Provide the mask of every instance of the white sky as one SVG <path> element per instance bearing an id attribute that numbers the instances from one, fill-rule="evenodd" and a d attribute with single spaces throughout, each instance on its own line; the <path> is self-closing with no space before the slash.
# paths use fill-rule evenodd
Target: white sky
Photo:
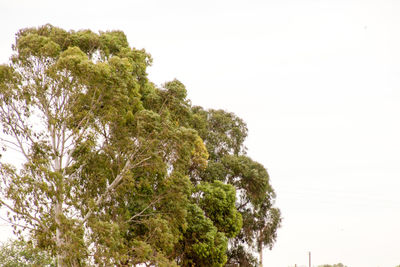
<path id="1" fill-rule="evenodd" d="M 265 266 L 280 267 L 308 265 L 308 250 L 312 253 L 313 265 L 342 262 L 350 267 L 393 267 L 400 263 L 400 30 L 400 0 L 293 0 L 235 1 L 231 0 L 175 1 L 136 0 L 128 1 L 30 1 L 12 0 L 0 2 L 0 62 L 6 62 L 10 54 L 15 32 L 21 28 L 50 23 L 65 29 L 124 30 L 132 46 L 146 49 L 154 57 L 154 64 L 149 70 L 151 80 L 159 84 L 177 77 L 185 84 L 193 103 L 210 108 L 222 108 L 236 113 L 248 123 L 249 131 L 248 145 L 250 155 L 268 168 L 277 196 L 277 206 L 281 208 L 284 219 L 275 248 L 264 253 Z M 5 227 L 0 227 L 5 234 Z"/>

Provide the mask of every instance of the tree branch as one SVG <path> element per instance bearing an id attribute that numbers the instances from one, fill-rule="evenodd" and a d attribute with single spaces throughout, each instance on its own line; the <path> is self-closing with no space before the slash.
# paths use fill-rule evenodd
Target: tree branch
<path id="1" fill-rule="evenodd" d="M 146 207 L 140 212 L 131 217 L 128 221 L 129 223 L 129 221 L 133 221 L 135 218 L 140 216 L 148 209 L 153 205 L 160 201 L 162 198 L 162 196 L 159 196 L 159 197 L 151 202 L 150 203 L 147 207 Z"/>
<path id="2" fill-rule="evenodd" d="M 129 169 L 137 167 L 141 164 L 150 159 L 152 157 L 148 157 L 132 165 L 131 161 L 129 158 L 125 164 L 125 165 L 121 171 L 114 180 L 107 188 L 103 194 L 95 201 L 96 206 L 99 206 L 105 199 L 115 188 L 120 182 L 128 171 Z M 85 223 L 93 213 L 93 210 L 90 209 L 83 219 L 81 224 Z"/>
<path id="3" fill-rule="evenodd" d="M 15 223 L 3 218 L 4 217 L 0 217 L 0 219 L 8 223 L 8 224 L 12 224 L 12 225 L 24 228 L 31 230 L 35 231 L 33 230 L 36 230 L 32 228 L 27 226 L 22 225 Z"/>
<path id="4" fill-rule="evenodd" d="M 16 210 L 12 207 L 6 203 L 4 201 L 0 200 L 0 205 L 3 205 L 13 212 L 22 216 L 25 216 L 31 219 L 32 220 L 36 221 L 40 226 L 48 231 L 49 231 L 48 227 L 43 224 L 42 223 L 40 220 L 33 216 L 28 213 L 26 213 Z"/>

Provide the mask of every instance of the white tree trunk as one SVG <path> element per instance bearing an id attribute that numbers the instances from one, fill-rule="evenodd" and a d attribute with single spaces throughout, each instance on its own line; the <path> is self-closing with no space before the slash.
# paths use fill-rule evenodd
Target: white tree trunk
<path id="1" fill-rule="evenodd" d="M 64 243 L 64 234 L 62 230 L 62 222 L 61 218 L 63 217 L 63 197 L 61 192 L 63 192 L 63 181 L 56 182 L 58 188 L 57 189 L 56 198 L 57 198 L 54 209 L 55 213 L 54 212 L 56 227 L 56 250 L 57 266 L 62 267 L 66 266 L 66 262 L 64 248 L 63 249 Z M 53 149 L 54 153 L 60 155 L 54 159 L 54 171 L 60 173 L 62 168 L 61 163 L 62 165 L 62 154 L 59 154 L 58 148 L 56 144 L 56 134 L 53 126 L 51 130 L 52 134 Z M 60 136 L 57 136 L 58 140 L 60 140 Z M 64 147 L 64 144 L 61 144 L 62 148 Z"/>
<path id="2" fill-rule="evenodd" d="M 61 222 L 60 218 L 62 214 L 62 203 L 58 202 L 57 202 L 55 206 L 55 221 L 57 226 L 56 231 L 56 235 L 57 259 L 57 266 L 59 267 L 63 267 L 64 265 L 65 259 L 65 255 L 62 251 L 63 241 L 62 232 L 60 228 L 62 222 Z"/>

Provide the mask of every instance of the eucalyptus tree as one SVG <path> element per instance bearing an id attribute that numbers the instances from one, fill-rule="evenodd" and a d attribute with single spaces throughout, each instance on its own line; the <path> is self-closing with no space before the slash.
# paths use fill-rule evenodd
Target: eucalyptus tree
<path id="1" fill-rule="evenodd" d="M 221 110 L 205 110 L 200 107 L 193 107 L 192 125 L 198 131 L 206 146 L 209 156 L 208 165 L 205 170 L 196 175 L 192 175 L 192 182 L 206 181 L 211 182 L 217 180 L 234 186 L 237 192 L 236 207 L 243 217 L 243 226 L 238 234 L 230 239 L 230 248 L 228 252 L 228 265 L 253 266 L 262 265 L 262 251 L 264 247 L 272 248 L 277 236 L 277 231 L 281 224 L 281 217 L 280 210 L 274 206 L 275 192 L 270 184 L 268 172 L 263 165 L 253 160 L 246 155 L 246 148 L 244 144 L 248 130 L 244 121 L 232 113 Z M 258 263 L 253 254 L 256 250 L 259 255 Z"/>
<path id="2" fill-rule="evenodd" d="M 104 264 L 119 262 L 127 257 L 125 239 L 123 233 L 125 224 L 143 211 L 137 210 L 138 214 L 116 213 L 119 208 L 118 196 L 135 185 L 135 178 L 145 167 L 156 166 L 158 152 L 162 150 L 162 142 L 158 142 L 157 137 L 148 133 L 147 124 L 157 119 L 156 115 L 143 109 L 139 91 L 148 84 L 146 68 L 151 62 L 150 56 L 143 51 L 130 48 L 125 35 L 119 31 L 95 33 L 88 30 L 68 32 L 50 25 L 40 27 L 23 29 L 16 34 L 16 41 L 10 63 L 0 66 L 0 117 L 3 134 L 1 140 L 4 149 L 17 151 L 24 159 L 20 164 L 10 159 L 10 153 L 6 153 L 0 165 L 1 183 L 1 205 L 8 208 L 11 220 L 17 232 L 23 229 L 29 232 L 38 246 L 47 249 L 56 256 L 58 266 L 72 266 L 105 262 Z M 171 181 L 166 187 L 172 187 L 176 181 Z"/>
<path id="3" fill-rule="evenodd" d="M 17 33 L 12 56 L 9 65 L 0 65 L 0 117 L 2 133 L 0 141 L 5 152 L 0 162 L 0 205 L 9 209 L 9 218 L 17 234 L 27 231 L 34 246 L 48 252 L 56 258 L 57 266 L 111 265 L 128 266 L 139 264 L 163 266 L 221 266 L 238 263 L 244 266 L 252 266 L 255 260 L 248 248 L 262 250 L 263 246 L 272 246 L 276 238 L 276 231 L 280 224 L 280 212 L 274 205 L 275 195 L 264 167 L 247 156 L 243 143 L 247 135 L 246 123 L 232 113 L 191 106 L 185 86 L 175 79 L 158 88 L 147 79 L 146 69 L 152 62 L 146 51 L 130 48 L 123 32 L 117 31 L 95 33 L 89 30 L 68 31 L 49 25 L 39 27 L 23 29 Z M 16 154 L 23 158 L 20 162 L 14 159 Z"/>

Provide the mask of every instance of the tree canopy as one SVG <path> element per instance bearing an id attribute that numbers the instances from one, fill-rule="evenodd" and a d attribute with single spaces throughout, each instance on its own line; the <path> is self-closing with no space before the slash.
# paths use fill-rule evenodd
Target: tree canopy
<path id="1" fill-rule="evenodd" d="M 247 263 L 240 266 L 255 266 L 256 262 L 253 253 L 274 245 L 281 222 L 280 211 L 274 205 L 275 194 L 269 182 L 269 176 L 264 166 L 247 156 L 244 142 L 247 135 L 246 123 L 234 114 L 223 110 L 207 110 L 190 104 L 185 86 L 176 79 L 158 87 L 148 79 L 146 70 L 152 61 L 148 52 L 130 47 L 123 31 L 113 31 L 95 33 L 89 30 L 67 31 L 48 24 L 40 27 L 23 29 L 18 32 L 9 65 L 0 65 L 0 96 L 1 144 L 4 151 L 0 164 L 0 205 L 7 208 L 16 234 L 28 236 L 33 247 L 46 252 L 55 259 L 57 266 L 113 265 L 130 266 L 137 264 L 164 266 L 220 266 Z M 23 158 L 20 162 L 13 159 L 16 154 Z"/>

